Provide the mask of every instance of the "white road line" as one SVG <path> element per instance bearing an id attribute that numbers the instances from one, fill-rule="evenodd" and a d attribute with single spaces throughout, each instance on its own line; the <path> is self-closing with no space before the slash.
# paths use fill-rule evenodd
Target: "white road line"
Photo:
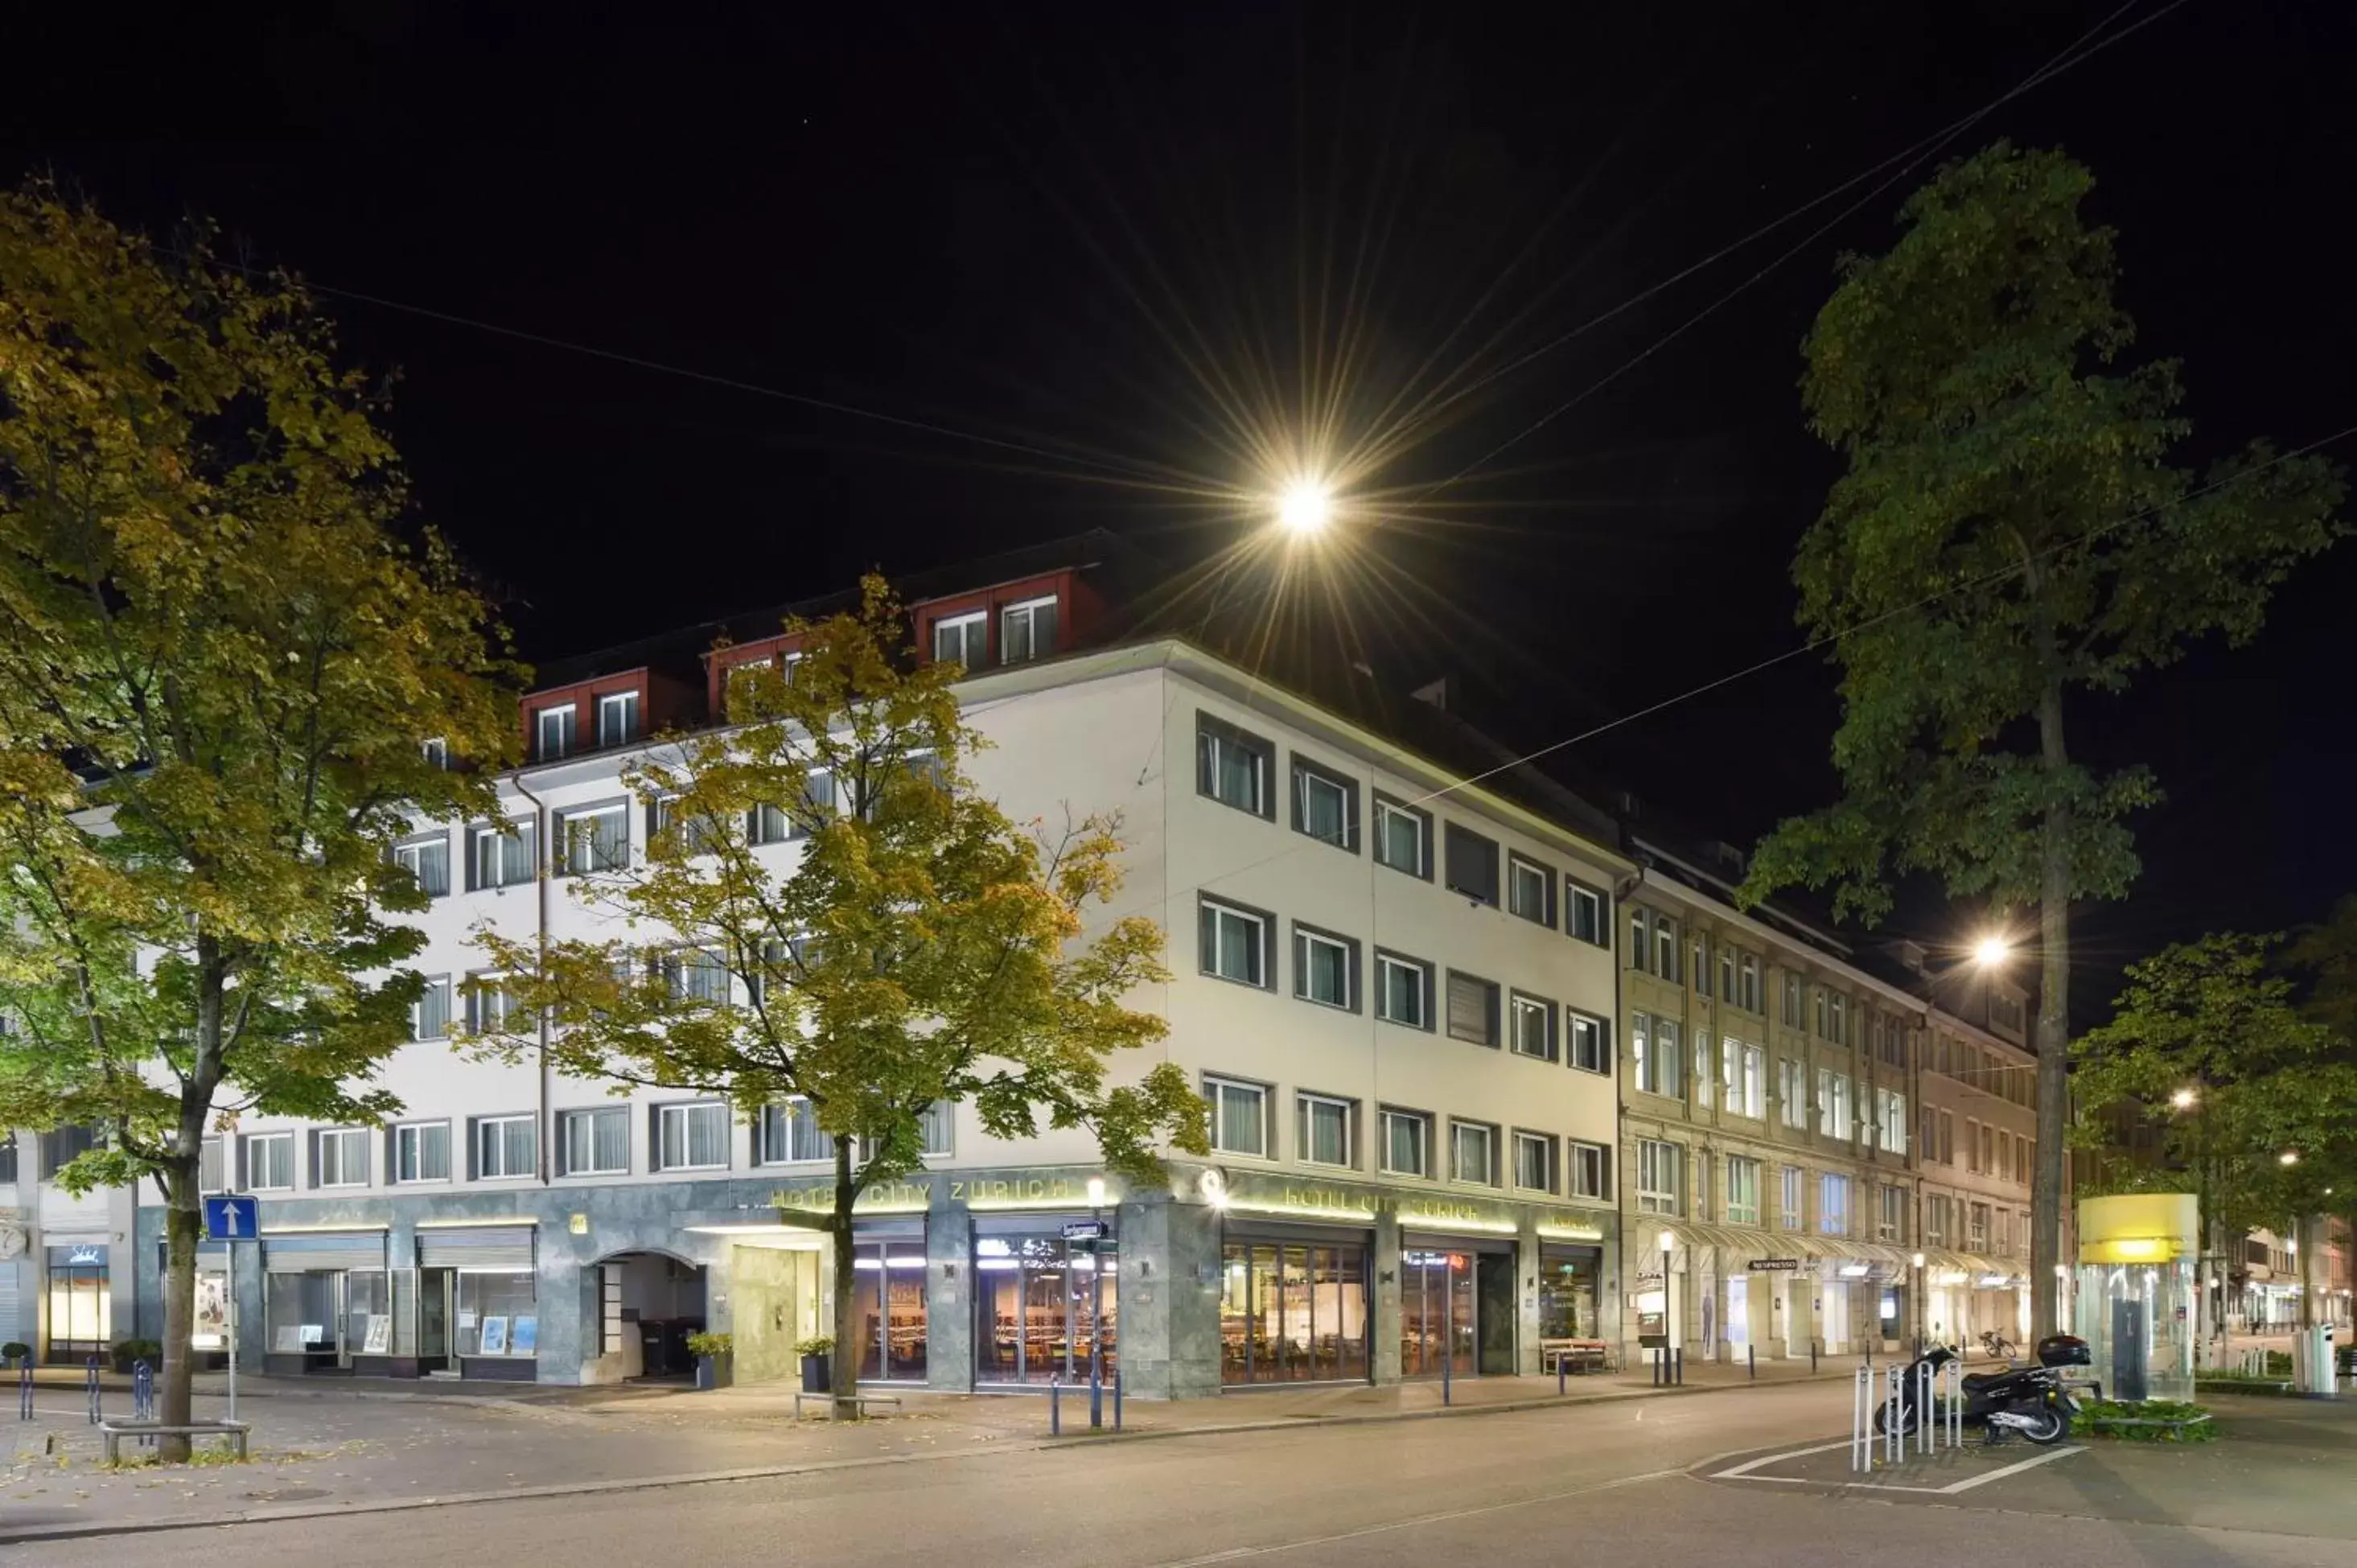
<path id="1" fill-rule="evenodd" d="M 2029 1458 L 1990 1472 L 1964 1480 L 1941 1489 L 1949 1494 L 1959 1493 L 2000 1478 L 2086 1450 L 2081 1445 L 2066 1445 L 2052 1448 Z"/>
<path id="2" fill-rule="evenodd" d="M 1751 1476 L 1750 1471 L 1781 1461 L 1851 1446 L 1850 1443 L 1844 1440 L 1801 1449 L 1772 1454 L 1749 1461 L 1733 1468 L 1713 1474 L 1709 1478 L 1717 1479 L 1791 1480 L 1798 1482 L 1798 1478 Z"/>
<path id="3" fill-rule="evenodd" d="M 1759 1483 L 1803 1485 L 1833 1485 L 1850 1488 L 1888 1490 L 1945 1496 L 1954 1495 L 2085 1450 L 2082 1445 L 2059 1446 L 2020 1461 L 1947 1485 L 1936 1487 L 1857 1480 L 1819 1481 L 1811 1478 L 1760 1475 L 1753 1472 L 1776 1463 L 1851 1446 L 1846 1440 L 1803 1448 L 1770 1454 L 1709 1475 L 1707 1479 L 1730 1479 Z"/>

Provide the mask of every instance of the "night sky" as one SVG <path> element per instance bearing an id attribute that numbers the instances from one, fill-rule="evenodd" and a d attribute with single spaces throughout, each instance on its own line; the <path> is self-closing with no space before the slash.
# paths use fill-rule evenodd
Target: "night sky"
<path id="1" fill-rule="evenodd" d="M 331 300 L 357 360 L 401 371 L 395 425 L 421 503 L 499 596 L 526 657 L 546 659 L 843 585 L 868 564 L 900 572 L 1103 525 L 1185 570 L 1236 542 L 1250 522 L 1202 491 L 1259 488 L 1236 432 L 1298 430 L 1313 387 L 1334 386 L 1342 426 L 1462 392 L 1365 483 L 1417 503 L 1354 540 L 1348 574 L 1325 578 L 1383 676 L 1405 685 L 1451 673 L 1488 728 L 1533 747 L 1671 697 L 1794 645 L 1787 559 L 1835 468 L 1800 422 L 1797 346 L 1842 251 L 1887 245 L 1896 206 L 1931 165 L 1901 161 L 1740 246 L 1733 243 L 1990 104 L 2115 16 L 2115 5 L 1431 6 L 462 7 L 374 3 L 48 24 L 13 18 L 0 179 L 46 168 L 123 220 L 159 231 L 204 212 L 255 260 L 291 265 L 320 285 L 694 372 L 702 381 L 341 296 Z M 2357 27 L 2314 4 L 2135 0 L 2097 38 L 2157 18 L 1956 132 L 1949 156 L 1999 137 L 2063 147 L 2095 168 L 2094 216 L 2122 229 L 2123 295 L 2148 352 L 2182 358 L 2198 463 L 2255 434 L 2298 446 L 2356 420 L 2357 315 L 2342 238 L 2357 134 L 2345 103 Z M 2170 795 L 2140 826 L 2147 869 L 2133 897 L 2081 923 L 2095 1002 L 2121 960 L 2209 929 L 2274 929 L 2315 918 L 2356 883 L 2344 607 L 2357 593 L 2355 541 L 2296 579 L 2254 648 L 2204 651 L 2121 701 L 2082 703 L 2075 736 L 2093 761 L 2149 761 Z M 1830 795 L 1831 674 L 1808 657 L 1626 725 L 1575 754 L 1737 844 Z M 1941 940 L 1950 916 L 1919 898 L 1897 925 Z"/>

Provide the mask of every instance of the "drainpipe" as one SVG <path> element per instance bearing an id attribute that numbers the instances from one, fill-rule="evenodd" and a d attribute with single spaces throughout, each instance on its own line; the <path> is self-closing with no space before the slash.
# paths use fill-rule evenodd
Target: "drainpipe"
<path id="1" fill-rule="evenodd" d="M 514 779 L 516 789 L 534 808 L 536 948 L 538 960 L 544 972 L 549 937 L 549 904 L 551 883 L 548 856 L 553 848 L 549 836 L 551 818 L 547 804 L 533 792 L 519 771 Z M 552 1130 L 548 1122 L 551 1090 L 549 1055 L 551 1027 L 546 1008 L 540 1010 L 538 1024 L 538 1097 L 535 1119 L 537 1175 L 544 1187 L 552 1182 Z"/>

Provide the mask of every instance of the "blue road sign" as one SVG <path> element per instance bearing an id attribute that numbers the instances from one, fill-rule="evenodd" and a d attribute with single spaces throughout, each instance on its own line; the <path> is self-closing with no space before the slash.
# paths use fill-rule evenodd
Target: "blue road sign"
<path id="1" fill-rule="evenodd" d="M 254 1240 L 258 1239 L 258 1198 L 248 1195 L 217 1194 L 203 1197 L 205 1230 L 209 1239 L 219 1240 Z"/>

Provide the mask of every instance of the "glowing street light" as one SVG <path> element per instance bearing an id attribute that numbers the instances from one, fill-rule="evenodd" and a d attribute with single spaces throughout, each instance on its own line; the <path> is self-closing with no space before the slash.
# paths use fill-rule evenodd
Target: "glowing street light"
<path id="1" fill-rule="evenodd" d="M 2299 1156 L 2297 1151 L 2286 1150 L 2279 1155 L 2278 1158 L 2279 1164 L 2285 1166 L 2290 1166 L 2298 1163 Z"/>
<path id="2" fill-rule="evenodd" d="M 2197 1102 L 2198 1099 L 2196 1091 L 2190 1088 L 2180 1088 L 2174 1092 L 2171 1098 L 2171 1104 L 2178 1111 L 2190 1110 Z"/>
<path id="3" fill-rule="evenodd" d="M 1307 537 L 1321 532 L 1331 521 L 1334 509 L 1331 492 L 1325 484 L 1314 479 L 1303 478 L 1290 483 L 1277 498 L 1276 515 L 1279 524 L 1287 533 L 1297 537 Z"/>
<path id="4" fill-rule="evenodd" d="M 2010 955 L 2010 945 L 2003 936 L 1992 934 L 1980 940 L 1975 949 L 1975 960 L 1982 968 L 1992 968 L 2002 964 Z"/>

